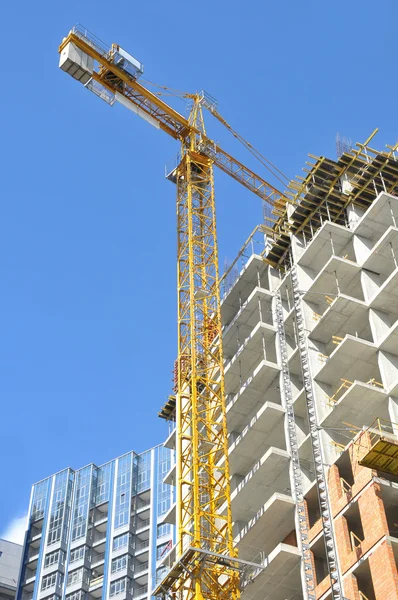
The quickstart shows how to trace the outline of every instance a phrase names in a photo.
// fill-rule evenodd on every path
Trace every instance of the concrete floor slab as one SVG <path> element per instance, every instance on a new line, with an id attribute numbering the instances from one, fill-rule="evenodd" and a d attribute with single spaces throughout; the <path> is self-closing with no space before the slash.
<path id="1" fill-rule="evenodd" d="M 390 225 L 394 225 L 391 213 L 390 203 L 397 207 L 398 201 L 396 197 L 386 193 L 381 193 L 373 202 L 358 222 L 358 223 L 354 230 L 355 234 L 376 242 L 384 233 Z"/>
<path id="2" fill-rule="evenodd" d="M 375 293 L 369 303 L 369 307 L 373 308 L 397 315 L 398 313 L 398 269 L 397 267 Z"/>
<path id="3" fill-rule="evenodd" d="M 340 257 L 332 256 L 323 268 L 308 287 L 304 297 L 306 300 L 313 301 L 319 300 L 321 295 L 333 295 L 336 291 L 336 276 L 339 283 L 339 287 L 341 291 L 347 294 L 354 277 L 360 273 L 361 268 L 357 263 Z"/>
<path id="4" fill-rule="evenodd" d="M 272 447 L 267 450 L 267 451 L 255 464 L 237 487 L 231 494 L 232 515 L 234 521 L 248 521 L 255 516 L 262 505 L 276 492 L 285 493 L 286 489 L 290 489 L 289 468 L 290 457 L 287 451 Z"/>
<path id="5" fill-rule="evenodd" d="M 310 334 L 310 338 L 325 343 L 329 343 L 333 335 L 341 336 L 347 333 L 355 334 L 356 331 L 359 334 L 368 323 L 367 316 L 368 308 L 365 302 L 342 294 L 337 297 L 317 322 Z"/>
<path id="6" fill-rule="evenodd" d="M 301 557 L 298 549 L 292 546 L 285 544 L 279 544 L 266 559 L 264 564 L 266 568 L 258 572 L 257 576 L 253 578 L 251 582 L 244 590 L 241 596 L 243 600 L 302 600 L 300 573 L 300 563 Z"/>
<path id="7" fill-rule="evenodd" d="M 272 383 L 278 376 L 280 371 L 280 367 L 274 363 L 263 360 L 253 371 L 238 391 L 227 403 L 227 419 L 229 431 L 241 431 L 243 426 L 247 423 L 248 416 L 252 413 L 259 404 L 262 404 L 267 396 L 267 390 Z M 236 384 L 239 384 L 239 377 L 236 377 Z M 232 386 L 235 380 L 232 377 Z"/>
<path id="8" fill-rule="evenodd" d="M 285 411 L 280 405 L 270 402 L 266 402 L 249 422 L 243 430 L 229 447 L 229 458 L 230 472 L 231 476 L 237 473 L 244 475 L 249 471 L 252 466 L 264 453 L 267 448 L 273 446 L 285 449 L 286 445 L 284 431 L 284 417 Z"/>
<path id="9" fill-rule="evenodd" d="M 221 307 L 222 323 L 225 324 L 230 322 L 236 314 L 238 309 L 246 300 L 257 285 L 261 287 L 267 288 L 267 270 L 268 266 L 260 255 L 252 254 L 242 267 L 237 278 L 228 291 L 223 296 L 221 302 Z"/>
<path id="10" fill-rule="evenodd" d="M 226 336 L 227 340 L 225 345 L 223 337 L 223 353 L 226 361 L 231 360 L 236 360 L 238 357 L 241 362 L 246 364 L 259 356 L 259 354 L 264 352 L 263 345 L 268 346 L 276 334 L 276 328 L 272 325 L 260 321 L 256 318 L 254 327 L 243 328 L 241 338 L 236 337 L 236 331 L 231 331 L 231 336 Z"/>
<path id="11" fill-rule="evenodd" d="M 395 266 L 394 256 L 397 256 L 398 252 L 398 227 L 390 226 L 369 252 L 369 256 L 360 264 L 363 268 L 376 273 L 390 273 L 394 270 Z"/>
<path id="12" fill-rule="evenodd" d="M 266 360 L 263 349 L 263 335 L 266 343 L 270 343 L 276 334 L 276 329 L 272 326 L 262 323 L 258 324 L 241 346 L 238 351 L 229 361 L 227 360 L 224 368 L 225 380 L 225 388 L 226 394 L 236 393 L 242 381 L 246 381 L 250 376 L 251 371 L 258 366 L 262 360 Z"/>
<path id="13" fill-rule="evenodd" d="M 353 383 L 345 392 L 334 406 L 331 411 L 321 422 L 322 427 L 329 428 L 336 428 L 343 427 L 344 422 L 352 424 L 360 428 L 364 425 L 370 425 L 377 416 L 383 419 L 389 419 L 388 406 L 388 395 L 382 388 L 358 381 L 354 381 Z"/>
<path id="14" fill-rule="evenodd" d="M 352 237 L 354 233 L 345 227 L 337 224 L 326 221 L 323 225 L 317 232 L 300 257 L 297 263 L 301 266 L 308 267 L 316 271 L 320 271 L 329 259 L 332 254 L 339 256 Z M 331 243 L 331 237 L 333 241 Z"/>
<path id="15" fill-rule="evenodd" d="M 373 377 L 379 379 L 377 362 L 377 349 L 375 344 L 350 335 L 347 335 L 326 360 L 317 372 L 312 374 L 315 380 L 331 385 L 333 388 L 337 388 L 341 379 L 368 381 Z"/>
<path id="16" fill-rule="evenodd" d="M 272 301 L 272 293 L 259 287 L 256 287 L 230 323 L 223 329 L 223 348 L 225 356 L 232 355 L 237 351 L 240 344 L 247 337 L 257 324 L 259 320 L 272 325 L 271 305 Z"/>
<path id="17" fill-rule="evenodd" d="M 259 549 L 268 554 L 294 529 L 295 525 L 294 521 L 295 505 L 293 498 L 285 494 L 275 493 L 260 509 L 257 513 L 239 532 L 233 541 L 237 545 L 240 555 L 244 555 L 247 547 Z"/>
<path id="18" fill-rule="evenodd" d="M 398 319 L 394 324 L 388 331 L 383 338 L 379 344 L 379 349 L 383 351 L 388 352 L 395 355 L 398 355 Z"/>
<path id="19" fill-rule="evenodd" d="M 305 393 L 304 387 L 302 387 L 300 391 L 293 397 L 293 403 L 294 403 L 293 407 L 295 415 L 302 418 L 306 418 L 307 416 L 306 394 Z"/>

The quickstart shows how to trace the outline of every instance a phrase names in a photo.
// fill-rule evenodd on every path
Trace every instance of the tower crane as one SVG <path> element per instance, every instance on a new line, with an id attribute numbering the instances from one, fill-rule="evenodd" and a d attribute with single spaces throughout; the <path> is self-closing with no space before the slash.
<path id="1" fill-rule="evenodd" d="M 80 26 L 75 26 L 63 40 L 59 48 L 61 68 L 110 105 L 116 101 L 181 143 L 181 158 L 169 177 L 177 185 L 177 223 L 178 241 L 177 274 L 178 296 L 178 354 L 177 365 L 178 379 L 176 396 L 177 528 L 176 561 L 154 593 L 183 600 L 234 600 L 239 597 L 240 571 L 243 561 L 239 559 L 233 545 L 223 365 L 222 338 L 213 167 L 216 166 L 271 205 L 287 201 L 281 193 L 261 177 L 226 152 L 207 136 L 203 116 L 204 107 L 223 122 L 211 97 L 204 93 L 186 95 L 193 103 L 188 119 L 184 117 L 139 81 L 143 71 L 143 65 L 115 43 L 109 48 Z"/>

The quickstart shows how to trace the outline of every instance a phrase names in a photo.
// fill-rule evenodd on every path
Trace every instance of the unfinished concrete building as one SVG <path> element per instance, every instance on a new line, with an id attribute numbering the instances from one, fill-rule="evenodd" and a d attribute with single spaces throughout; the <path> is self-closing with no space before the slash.
<path id="1" fill-rule="evenodd" d="M 291 202 L 275 207 L 272 220 L 256 229 L 222 279 L 223 343 L 234 534 L 240 557 L 257 565 L 242 580 L 244 600 L 297 600 L 301 599 L 398 600 L 398 374 L 398 162 L 393 150 L 378 152 L 366 143 L 341 156 L 337 161 L 314 157 L 305 178 L 291 183 Z M 173 400 L 164 407 L 161 415 L 172 419 Z M 176 431 L 172 431 L 165 445 L 174 448 Z M 176 522 L 173 507 L 164 519 Z M 166 480 L 175 482 L 173 467 Z M 172 564 L 173 553 L 166 559 Z"/>

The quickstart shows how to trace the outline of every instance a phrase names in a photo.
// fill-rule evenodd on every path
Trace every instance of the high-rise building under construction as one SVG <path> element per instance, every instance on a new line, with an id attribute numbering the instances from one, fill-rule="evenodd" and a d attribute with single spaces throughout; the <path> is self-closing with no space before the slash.
<path id="1" fill-rule="evenodd" d="M 241 559 L 247 562 L 242 577 L 242 597 L 246 600 L 297 600 L 303 598 L 322 600 L 398 600 L 398 200 L 398 161 L 393 151 L 378 152 L 363 144 L 334 160 L 315 158 L 305 179 L 291 183 L 291 202 L 274 207 L 273 222 L 258 226 L 222 279 L 222 303 L 223 345 L 234 539 Z M 163 408 L 160 416 L 173 419 L 174 403 L 172 398 Z"/>

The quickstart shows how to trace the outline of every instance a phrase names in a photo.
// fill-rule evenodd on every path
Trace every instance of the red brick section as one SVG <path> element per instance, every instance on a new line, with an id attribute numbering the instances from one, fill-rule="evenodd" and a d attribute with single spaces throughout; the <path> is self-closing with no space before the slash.
<path id="1" fill-rule="evenodd" d="M 295 547 L 297 547 L 297 541 L 296 532 L 297 531 L 293 530 L 282 540 L 282 543 L 294 546 Z"/>
<path id="2" fill-rule="evenodd" d="M 390 541 L 385 540 L 369 558 L 369 564 L 376 600 L 398 600 L 398 578 L 397 569 L 393 552 Z"/>
<path id="3" fill-rule="evenodd" d="M 357 580 L 354 574 L 350 574 L 344 578 L 344 596 L 349 600 L 361 600 L 359 593 Z"/>
<path id="4" fill-rule="evenodd" d="M 389 534 L 387 522 L 379 484 L 371 482 L 375 472 L 358 464 L 358 448 L 352 444 L 348 450 L 354 478 L 354 484 L 348 493 L 343 491 L 337 465 L 332 465 L 328 472 L 328 487 L 333 517 L 341 570 L 343 575 L 367 552 L 382 538 Z M 372 564 L 371 571 L 377 600 L 398 600 L 398 580 L 397 569 L 392 551 L 389 542 L 382 542 L 382 550 L 377 549 L 369 560 Z M 352 550 L 349 529 L 344 515 L 338 516 L 342 509 L 361 492 L 370 482 L 370 485 L 357 500 L 364 533 L 364 541 Z M 344 577 L 345 595 L 349 600 L 356 600 L 360 599 L 356 577 L 351 574 Z M 316 593 L 317 598 L 324 594 L 330 586 L 329 576 L 322 581 L 317 582 Z M 323 530 L 320 518 L 308 532 L 311 541 Z M 379 573 L 381 579 L 377 579 Z M 307 524 L 309 522 L 307 513 Z"/>

